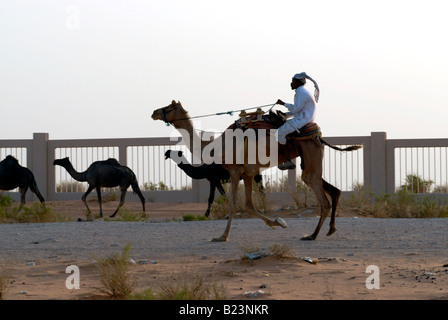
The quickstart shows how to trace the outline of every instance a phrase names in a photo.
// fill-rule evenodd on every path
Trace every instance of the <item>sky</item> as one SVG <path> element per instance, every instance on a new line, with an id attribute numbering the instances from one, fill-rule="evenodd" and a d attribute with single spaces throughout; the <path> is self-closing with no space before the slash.
<path id="1" fill-rule="evenodd" d="M 173 100 L 180 101 L 191 117 L 270 104 L 280 99 L 286 102 L 293 102 L 294 93 L 289 86 L 293 75 L 304 71 L 317 81 L 321 91 L 316 120 L 325 136 L 365 136 L 378 131 L 386 132 L 389 139 L 422 138 L 448 138 L 448 91 L 446 87 L 448 75 L 448 53 L 446 7 L 445 1 L 425 1 L 279 0 L 275 1 L 153 0 L 96 1 L 92 0 L 5 0 L 0 2 L 0 139 L 31 139 L 34 132 L 46 132 L 53 139 L 160 137 L 176 135 L 173 128 L 150 118 L 153 110 L 168 105 Z M 238 117 L 234 114 L 202 118 L 193 123 L 198 129 L 221 132 Z M 314 91 L 313 83 L 307 82 L 307 90 Z M 277 110 L 287 111 L 281 106 L 275 106 Z"/>

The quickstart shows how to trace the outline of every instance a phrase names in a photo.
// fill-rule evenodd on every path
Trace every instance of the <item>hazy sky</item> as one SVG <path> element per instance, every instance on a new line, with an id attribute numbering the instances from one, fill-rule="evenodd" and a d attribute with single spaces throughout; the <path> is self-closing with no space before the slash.
<path id="1" fill-rule="evenodd" d="M 289 86 L 291 78 L 295 73 L 305 71 L 317 81 L 321 90 L 316 122 L 321 126 L 324 136 L 370 135 L 372 131 L 386 131 L 389 138 L 448 138 L 448 54 L 446 1 L 385 1 L 313 0 L 269 1 L 257 0 L 195 1 L 189 0 L 167 1 L 22 0 L 2 0 L 0 4 L 0 139 L 31 139 L 33 132 L 48 132 L 52 139 L 103 138 L 170 136 L 174 129 L 150 118 L 154 109 L 168 105 L 173 99 L 180 100 L 191 116 L 220 112 L 273 103 L 279 98 L 292 103 L 294 93 Z M 222 131 L 237 118 L 237 114 L 205 118 L 195 124 L 202 129 Z M 314 89 L 310 81 L 307 87 L 312 93 Z"/>

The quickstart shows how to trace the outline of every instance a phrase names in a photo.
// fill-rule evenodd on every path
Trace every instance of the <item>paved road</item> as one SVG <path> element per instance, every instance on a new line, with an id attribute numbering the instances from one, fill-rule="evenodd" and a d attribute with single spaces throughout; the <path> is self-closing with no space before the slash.
<path id="1" fill-rule="evenodd" d="M 338 218 L 336 224 L 338 231 L 330 237 L 325 236 L 328 229 L 328 219 L 316 241 L 300 241 L 303 235 L 312 233 L 317 223 L 317 218 L 284 219 L 288 225 L 287 229 L 277 228 L 273 230 L 257 219 L 248 219 L 234 220 L 229 241 L 222 243 L 211 242 L 212 237 L 221 236 L 227 221 L 177 222 L 76 222 L 33 224 L 0 224 L 0 257 L 22 261 L 53 259 L 86 259 L 120 251 L 127 243 L 131 243 L 131 253 L 133 257 L 152 260 L 178 258 L 193 256 L 205 256 L 211 258 L 233 258 L 242 256 L 242 247 L 254 242 L 259 248 L 267 248 L 273 244 L 287 244 L 297 256 L 327 257 L 370 256 L 419 255 L 425 257 L 446 257 L 448 253 L 448 219 L 382 219 L 360 218 Z"/>

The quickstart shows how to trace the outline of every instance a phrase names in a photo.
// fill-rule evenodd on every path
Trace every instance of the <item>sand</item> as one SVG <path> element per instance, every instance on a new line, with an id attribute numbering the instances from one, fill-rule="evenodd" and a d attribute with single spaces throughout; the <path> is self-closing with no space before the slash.
<path id="1" fill-rule="evenodd" d="M 221 235 L 227 222 L 223 220 L 181 222 L 182 216 L 188 213 L 203 214 L 207 204 L 161 203 L 148 203 L 149 220 L 145 222 L 114 222 L 97 219 L 93 222 L 72 222 L 33 224 L 0 224 L 0 261 L 5 265 L 10 281 L 4 296 L 5 300 L 106 300 L 111 298 L 100 291 L 96 263 L 97 259 L 122 250 L 126 244 L 131 243 L 130 260 L 130 271 L 137 285 L 133 292 L 140 292 L 150 287 L 155 288 L 168 277 L 175 278 L 186 268 L 191 276 L 200 275 L 210 284 L 216 283 L 224 288 L 226 300 L 262 300 L 388 300 L 392 299 L 409 300 L 446 300 L 448 296 L 448 280 L 447 219 L 379 219 L 364 217 L 352 211 L 340 211 L 336 223 L 338 230 L 333 236 L 326 237 L 329 218 L 316 241 L 300 241 L 301 236 L 312 232 L 317 222 L 316 210 L 292 210 L 275 212 L 289 224 L 287 229 L 271 229 L 258 219 L 239 218 L 234 221 L 229 241 L 224 243 L 210 242 L 211 238 Z M 52 210 L 74 218 L 85 218 L 85 210 L 81 201 L 47 203 Z M 66 281 L 70 274 L 65 272 L 68 265 L 76 265 L 80 272 L 80 289 L 67 289 Z M 247 259 L 246 254 L 258 251 L 270 254 L 273 244 L 289 249 L 285 257 L 270 255 L 254 260 Z M 105 214 L 110 214 L 116 206 L 116 201 L 104 204 Z M 378 275 L 372 285 L 379 285 L 377 289 L 369 289 L 366 281 L 368 277 Z M 141 210 L 140 204 L 130 202 L 124 206 L 134 212 Z M 378 267 L 378 273 L 365 273 L 370 265 Z M 92 210 L 97 211 L 98 207 L 93 203 Z M 307 261 L 308 256 L 314 263 Z"/>

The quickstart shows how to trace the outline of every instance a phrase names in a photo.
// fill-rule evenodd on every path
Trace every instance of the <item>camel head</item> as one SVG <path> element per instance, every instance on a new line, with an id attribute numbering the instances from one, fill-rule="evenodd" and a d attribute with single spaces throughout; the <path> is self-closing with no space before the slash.
<path id="1" fill-rule="evenodd" d="M 167 150 L 165 153 L 165 160 L 169 158 L 173 160 L 176 164 L 185 163 L 186 163 L 186 160 L 184 156 L 183 157 L 183 152 L 178 150 Z"/>
<path id="2" fill-rule="evenodd" d="M 173 124 L 176 120 L 184 120 L 188 119 L 188 114 L 183 108 L 180 102 L 175 102 L 177 101 L 173 100 L 170 105 L 166 106 L 167 107 L 160 108 L 154 111 L 151 117 L 152 117 L 153 120 L 161 120 L 165 122 L 165 123 L 169 123 Z"/>
<path id="3" fill-rule="evenodd" d="M 182 151 L 172 150 L 167 150 L 164 155 L 165 156 L 165 160 L 169 158 L 173 158 L 172 154 L 174 154 L 174 157 L 179 157 L 179 158 L 183 156 L 183 152 Z"/>
<path id="4" fill-rule="evenodd" d="M 54 160 L 53 165 L 58 165 L 64 167 L 65 167 L 70 164 L 70 161 L 68 157 L 64 157 L 66 158 L 58 159 Z"/>

